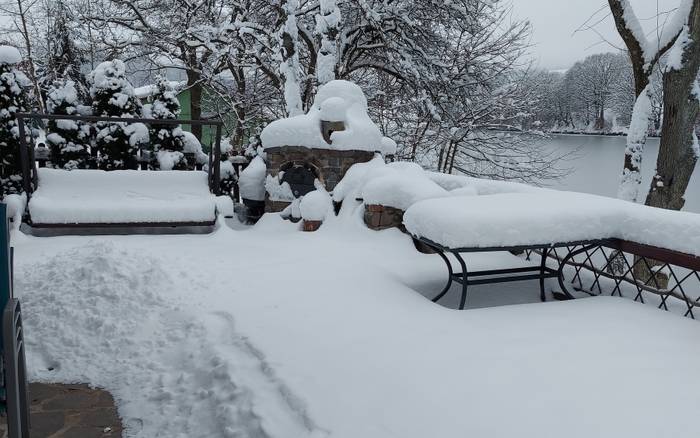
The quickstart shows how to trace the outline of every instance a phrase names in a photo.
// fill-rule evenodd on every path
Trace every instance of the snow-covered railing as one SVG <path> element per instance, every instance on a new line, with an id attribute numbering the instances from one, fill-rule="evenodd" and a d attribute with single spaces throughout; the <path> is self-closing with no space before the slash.
<path id="1" fill-rule="evenodd" d="M 576 291 L 591 295 L 605 295 L 627 297 L 639 302 L 656 305 L 658 308 L 675 312 L 694 319 L 700 316 L 700 257 L 662 248 L 619 239 L 610 239 L 602 243 L 583 244 L 549 249 L 547 256 L 563 267 L 559 280 L 561 288 L 565 290 L 569 287 Z M 526 255 L 528 261 L 535 252 L 541 257 L 541 250 L 527 250 Z"/>
<path id="2" fill-rule="evenodd" d="M 18 125 L 20 137 L 20 150 L 23 174 L 23 188 L 29 199 L 38 186 L 38 176 L 34 148 L 27 145 L 27 120 L 63 120 L 80 121 L 89 123 L 102 122 L 140 123 L 147 125 L 153 124 L 161 125 L 215 126 L 215 139 L 208 155 L 208 180 L 210 191 L 216 195 L 220 195 L 220 166 L 214 164 L 220 162 L 221 154 L 221 139 L 223 122 L 219 120 L 194 120 L 134 118 L 49 114 L 29 113 L 17 113 Z M 94 156 L 98 151 L 92 147 L 90 152 Z"/>

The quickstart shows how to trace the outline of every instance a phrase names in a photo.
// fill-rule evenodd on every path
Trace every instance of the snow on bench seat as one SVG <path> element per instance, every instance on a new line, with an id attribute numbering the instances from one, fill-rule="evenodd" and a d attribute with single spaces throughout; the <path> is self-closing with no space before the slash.
<path id="1" fill-rule="evenodd" d="M 479 196 L 453 197 L 430 199 L 414 203 L 404 214 L 404 224 L 409 232 L 415 236 L 427 239 L 448 248 L 482 248 L 520 246 L 616 238 L 700 256 L 700 215 L 691 213 L 665 210 L 605 197 L 580 193 L 541 189 L 528 193 L 507 193 Z"/>
<path id="2" fill-rule="evenodd" d="M 209 191 L 206 173 L 198 171 L 147 171 L 125 170 L 112 171 L 90 170 L 77 170 L 69 171 L 43 168 L 38 170 L 38 186 L 28 205 L 33 224 L 118 224 L 155 223 L 209 223 L 215 221 L 216 209 L 215 197 Z"/>

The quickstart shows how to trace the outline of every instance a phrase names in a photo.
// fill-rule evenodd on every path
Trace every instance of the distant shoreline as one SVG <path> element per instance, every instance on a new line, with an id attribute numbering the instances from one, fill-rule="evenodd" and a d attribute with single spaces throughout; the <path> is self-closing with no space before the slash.
<path id="1" fill-rule="evenodd" d="M 591 136 L 614 137 L 625 137 L 628 135 L 625 133 L 606 133 L 602 132 L 598 133 L 594 132 L 582 132 L 560 131 L 549 131 L 545 134 L 552 135 L 556 135 L 579 136 Z M 660 138 L 660 136 L 656 135 L 649 135 L 648 138 Z"/>

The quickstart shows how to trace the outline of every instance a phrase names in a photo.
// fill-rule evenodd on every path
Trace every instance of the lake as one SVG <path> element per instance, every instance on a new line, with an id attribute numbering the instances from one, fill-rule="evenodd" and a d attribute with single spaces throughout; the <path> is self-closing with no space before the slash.
<path id="1" fill-rule="evenodd" d="M 545 140 L 549 146 L 561 152 L 571 152 L 578 151 L 577 156 L 565 165 L 573 168 L 573 172 L 560 181 L 550 182 L 545 185 L 557 189 L 583 192 L 614 197 L 616 196 L 619 177 L 623 166 L 626 137 L 622 136 L 567 135 L 552 135 L 551 139 Z M 649 138 L 646 143 L 642 166 L 642 172 L 643 180 L 640 195 L 642 202 L 646 196 L 655 167 L 660 140 L 656 138 Z M 700 171 L 696 168 L 686 193 L 686 202 L 683 210 L 693 212 L 700 213 Z"/>

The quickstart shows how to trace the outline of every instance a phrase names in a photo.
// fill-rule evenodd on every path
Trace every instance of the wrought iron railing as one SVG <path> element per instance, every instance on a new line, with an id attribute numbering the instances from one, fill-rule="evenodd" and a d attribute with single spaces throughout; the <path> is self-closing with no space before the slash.
<path id="1" fill-rule="evenodd" d="M 700 315 L 700 258 L 678 252 L 622 240 L 609 241 L 555 248 L 548 251 L 548 257 L 558 265 L 564 265 L 559 281 L 561 287 L 589 295 L 607 295 L 631 298 L 635 301 L 654 305 L 660 309 L 672 311 L 694 319 Z M 541 254 L 537 249 L 525 252 L 525 257 L 529 259 L 533 252 Z"/>

